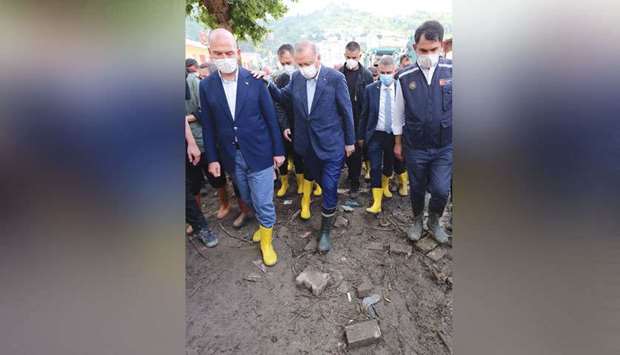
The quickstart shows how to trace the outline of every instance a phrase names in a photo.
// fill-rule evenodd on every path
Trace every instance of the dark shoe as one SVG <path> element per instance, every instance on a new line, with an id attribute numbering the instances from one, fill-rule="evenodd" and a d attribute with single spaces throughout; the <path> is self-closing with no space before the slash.
<path id="1" fill-rule="evenodd" d="M 429 212 L 428 224 L 429 230 L 433 236 L 436 241 L 442 244 L 448 243 L 450 236 L 446 231 L 443 226 L 439 224 L 440 215 L 435 213 Z"/>
<path id="2" fill-rule="evenodd" d="M 332 227 L 334 215 L 328 216 L 330 217 L 322 216 L 322 220 L 321 229 L 319 240 L 318 249 L 321 252 L 328 252 L 332 247 L 331 237 L 330 234 Z"/>
<path id="3" fill-rule="evenodd" d="M 219 242 L 217 237 L 211 230 L 207 228 L 203 228 L 198 234 L 197 237 L 209 248 L 215 247 L 218 243 Z"/>
<path id="4" fill-rule="evenodd" d="M 409 229 L 408 228 L 407 235 L 408 239 L 414 242 L 419 240 L 421 238 L 423 231 L 423 213 L 420 213 L 415 216 L 412 224 Z"/>
<path id="5" fill-rule="evenodd" d="M 237 229 L 239 229 L 246 225 L 247 221 L 252 217 L 248 214 L 243 212 L 241 212 L 237 218 L 233 221 L 233 227 Z"/>

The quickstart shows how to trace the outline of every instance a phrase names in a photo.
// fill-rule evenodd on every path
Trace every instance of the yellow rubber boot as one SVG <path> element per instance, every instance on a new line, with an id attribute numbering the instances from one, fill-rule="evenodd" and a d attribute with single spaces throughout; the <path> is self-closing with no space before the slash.
<path id="1" fill-rule="evenodd" d="M 260 235 L 260 249 L 262 254 L 263 262 L 266 266 L 272 266 L 276 264 L 277 260 L 277 255 L 273 247 L 272 242 L 272 235 L 273 229 L 264 227 L 262 225 L 259 227 Z"/>
<path id="2" fill-rule="evenodd" d="M 310 219 L 311 217 L 310 207 L 311 197 L 313 182 L 303 179 L 303 192 L 301 200 L 301 210 L 300 215 L 301 219 L 306 220 Z"/>
<path id="3" fill-rule="evenodd" d="M 366 180 L 370 180 L 371 179 L 370 174 L 370 170 L 371 164 L 370 166 L 370 161 L 366 160 L 368 161 L 365 161 L 366 168 L 365 171 L 364 179 Z"/>
<path id="4" fill-rule="evenodd" d="M 304 175 L 302 174 L 296 174 L 297 190 L 297 194 L 302 194 L 303 192 L 303 187 Z"/>
<path id="5" fill-rule="evenodd" d="M 383 194 L 384 193 L 382 188 L 372 188 L 372 193 L 374 201 L 372 206 L 366 209 L 366 211 L 373 214 L 377 214 L 381 212 L 381 209 Z"/>
<path id="6" fill-rule="evenodd" d="M 294 166 L 293 159 L 289 157 L 288 160 L 288 162 L 287 171 L 291 171 L 294 170 Z"/>
<path id="7" fill-rule="evenodd" d="M 321 196 L 322 194 L 322 190 L 319 184 L 315 183 L 314 196 Z"/>
<path id="8" fill-rule="evenodd" d="M 260 242 L 261 238 L 261 231 L 260 226 L 254 233 L 252 237 L 252 241 L 256 243 Z"/>
<path id="9" fill-rule="evenodd" d="M 382 175 L 382 185 L 383 193 L 384 197 L 389 198 L 393 197 L 392 196 L 392 194 L 389 188 L 389 185 L 390 177 L 388 177 L 384 175 Z"/>
<path id="10" fill-rule="evenodd" d="M 399 182 L 400 180 L 399 187 L 399 195 L 402 196 L 408 196 L 409 189 L 409 182 L 408 173 L 406 172 L 401 173 L 403 174 L 399 174 Z"/>
<path id="11" fill-rule="evenodd" d="M 281 182 L 281 186 L 279 190 L 277 191 L 276 196 L 278 197 L 284 197 L 288 189 L 289 184 L 288 183 L 288 176 L 285 175 L 280 177 Z"/>

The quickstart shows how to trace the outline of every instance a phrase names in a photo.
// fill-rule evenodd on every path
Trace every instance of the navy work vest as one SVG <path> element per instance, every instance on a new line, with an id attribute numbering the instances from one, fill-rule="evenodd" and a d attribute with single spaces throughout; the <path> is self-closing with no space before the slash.
<path id="1" fill-rule="evenodd" d="M 452 62 L 441 57 L 433 74 L 430 87 L 421 69 L 415 64 L 399 73 L 399 83 L 404 97 L 405 113 L 405 123 L 402 134 L 405 146 L 414 149 L 441 148 L 452 143 Z"/>

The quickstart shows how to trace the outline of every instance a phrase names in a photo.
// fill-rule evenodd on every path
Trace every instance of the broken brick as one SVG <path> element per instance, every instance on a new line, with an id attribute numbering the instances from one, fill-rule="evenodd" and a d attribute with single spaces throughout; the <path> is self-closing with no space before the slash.
<path id="1" fill-rule="evenodd" d="M 345 331 L 348 345 L 352 347 L 359 346 L 363 346 L 372 344 L 378 341 L 381 337 L 381 331 L 378 324 L 376 320 L 363 321 L 365 322 L 356 323 L 351 325 L 345 326 Z"/>
<path id="2" fill-rule="evenodd" d="M 438 244 L 434 239 L 429 237 L 424 237 L 426 238 L 421 239 L 415 243 L 416 248 L 423 252 L 424 253 L 426 253 L 434 249 Z"/>

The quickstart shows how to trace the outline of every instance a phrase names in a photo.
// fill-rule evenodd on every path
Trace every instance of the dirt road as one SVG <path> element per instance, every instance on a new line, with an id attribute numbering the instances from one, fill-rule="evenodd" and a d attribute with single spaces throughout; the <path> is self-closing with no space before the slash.
<path id="1" fill-rule="evenodd" d="M 276 202 L 278 222 L 275 227 L 274 245 L 279 257 L 278 263 L 264 272 L 253 262 L 261 259 L 258 245 L 244 240 L 258 227 L 255 220 L 240 230 L 233 229 L 231 224 L 239 210 L 234 209 L 221 223 L 214 218 L 216 201 L 209 187 L 204 210 L 213 229 L 220 236 L 220 244 L 214 249 L 202 250 L 202 254 L 188 241 L 186 251 L 186 340 L 187 354 L 451 354 L 453 327 L 452 260 L 450 246 L 437 246 L 429 256 L 415 246 L 411 255 L 402 255 L 390 250 L 390 244 L 407 245 L 404 229 L 411 221 L 409 197 L 400 197 L 396 192 L 392 199 L 384 200 L 383 213 L 378 219 L 364 211 L 370 200 L 368 193 L 363 193 L 356 199 L 362 206 L 351 212 L 339 211 L 338 215 L 346 219 L 348 225 L 333 229 L 334 249 L 324 256 L 304 248 L 317 237 L 320 225 L 320 198 L 313 197 L 311 221 L 303 222 L 297 216 L 299 201 L 294 182 L 288 194 Z M 355 348 L 348 347 L 343 327 L 352 323 L 369 319 L 368 311 L 361 309 L 361 302 L 356 293 L 356 287 L 365 281 L 373 284 L 373 293 L 381 296 L 381 301 L 374 305 L 382 335 L 380 341 L 374 344 Z M 295 277 L 307 267 L 330 274 L 330 284 L 318 298 L 308 290 L 295 284 Z M 339 194 L 339 206 L 348 199 L 347 194 Z M 286 200 L 292 200 L 292 204 L 282 204 Z M 430 256 L 441 258 L 435 262 Z"/>

